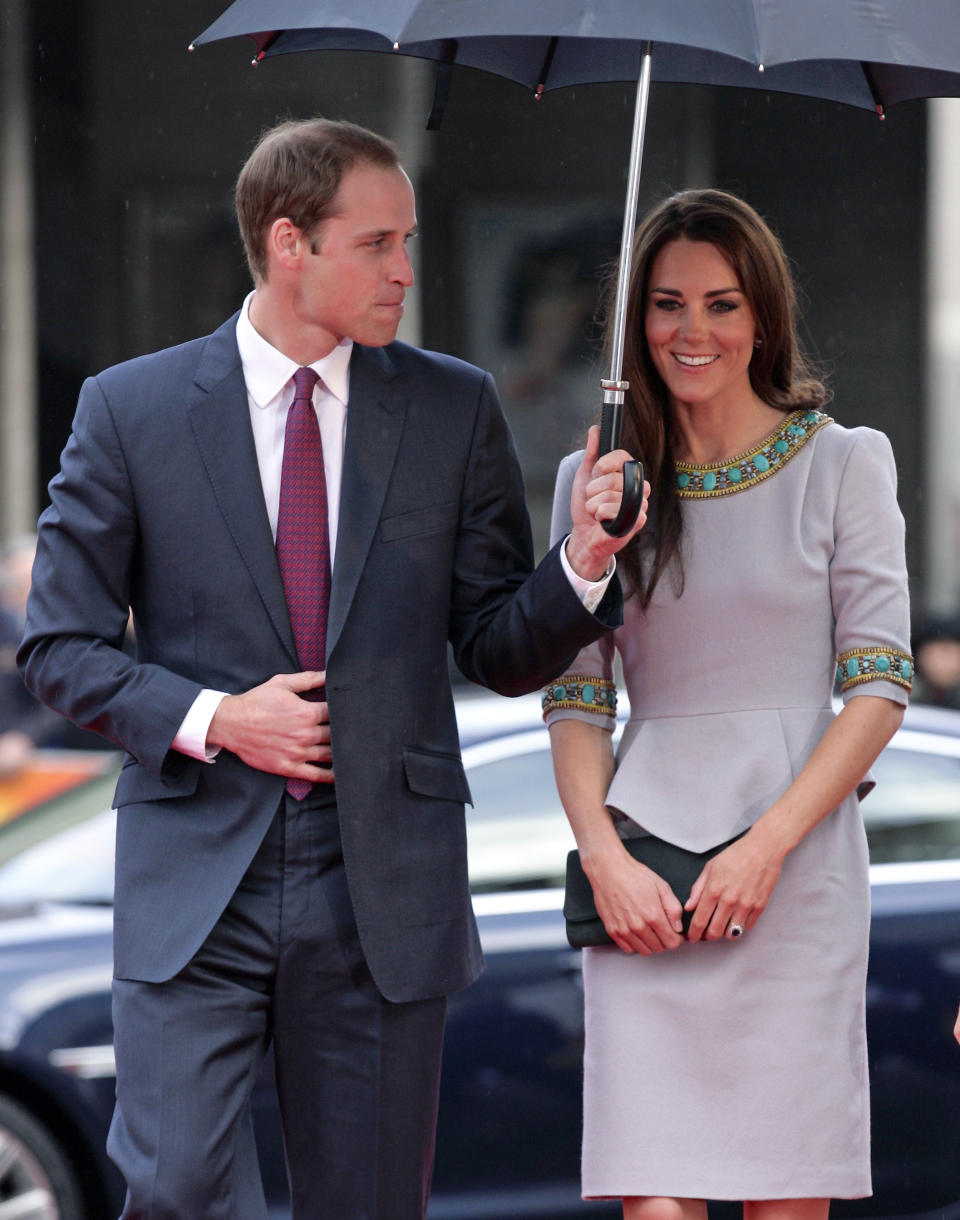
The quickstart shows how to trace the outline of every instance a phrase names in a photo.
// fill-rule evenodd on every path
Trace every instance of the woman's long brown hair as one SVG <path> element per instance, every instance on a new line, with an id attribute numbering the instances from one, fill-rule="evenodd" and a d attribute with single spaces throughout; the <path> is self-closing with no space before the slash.
<path id="1" fill-rule="evenodd" d="M 624 549 L 621 559 L 631 586 L 645 609 L 661 576 L 674 561 L 678 594 L 684 585 L 681 552 L 682 522 L 675 472 L 676 427 L 668 392 L 652 361 L 645 335 L 645 317 L 650 268 L 661 248 L 677 239 L 710 243 L 721 252 L 733 268 L 755 318 L 759 343 L 749 365 L 750 386 L 762 401 L 787 413 L 800 407 L 819 408 L 828 401 L 828 392 L 799 346 L 796 334 L 796 295 L 789 264 L 778 239 L 763 220 L 748 204 L 730 193 L 712 189 L 683 191 L 668 198 L 647 215 L 635 233 L 622 374 L 630 387 L 626 394 L 621 441 L 622 447 L 642 460 L 651 488 L 651 512 L 647 527 Z M 607 309 L 607 344 L 612 330 L 613 283 Z"/>

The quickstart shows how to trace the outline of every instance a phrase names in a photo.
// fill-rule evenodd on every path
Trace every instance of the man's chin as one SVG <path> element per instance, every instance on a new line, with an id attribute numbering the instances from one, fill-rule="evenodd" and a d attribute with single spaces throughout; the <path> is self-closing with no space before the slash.
<path id="1" fill-rule="evenodd" d="M 381 327 L 371 328 L 367 331 L 354 337 L 355 342 L 367 347 L 381 347 L 392 343 L 396 338 L 400 323 L 388 328 Z"/>

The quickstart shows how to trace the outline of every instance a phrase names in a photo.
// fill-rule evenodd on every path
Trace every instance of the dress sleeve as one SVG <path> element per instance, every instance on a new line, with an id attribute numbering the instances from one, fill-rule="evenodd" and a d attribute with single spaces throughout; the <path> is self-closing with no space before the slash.
<path id="1" fill-rule="evenodd" d="M 614 677 L 614 651 L 613 632 L 608 632 L 599 639 L 581 650 L 566 672 L 544 688 L 542 700 L 545 722 L 549 725 L 560 719 L 577 719 L 612 732 L 616 723 L 617 692 Z M 551 547 L 571 533 L 570 499 L 573 482 L 583 456 L 580 450 L 561 461 L 556 481 L 551 526 Z"/>
<path id="2" fill-rule="evenodd" d="M 910 691 L 913 668 L 910 647 L 910 611 L 905 555 L 905 523 L 896 500 L 896 470 L 892 449 L 885 434 L 862 427 L 849 454 L 841 479 L 834 524 L 835 545 L 830 571 L 837 657 L 837 677 L 843 701 L 862 694 L 881 696 L 905 705 Z"/>

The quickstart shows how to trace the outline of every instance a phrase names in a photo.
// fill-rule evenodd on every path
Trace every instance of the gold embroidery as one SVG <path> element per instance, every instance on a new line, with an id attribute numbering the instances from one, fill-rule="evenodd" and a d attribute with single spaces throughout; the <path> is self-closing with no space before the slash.
<path id="1" fill-rule="evenodd" d="M 912 685 L 913 661 L 911 655 L 900 650 L 884 646 L 852 649 L 838 655 L 836 676 L 842 693 L 855 686 L 874 680 L 891 681 L 909 691 Z"/>
<path id="2" fill-rule="evenodd" d="M 700 465 L 678 462 L 676 481 L 678 495 L 682 498 L 695 499 L 715 498 L 746 490 L 776 473 L 805 445 L 812 435 L 825 425 L 833 422 L 832 418 L 820 411 L 800 409 L 787 416 L 783 424 L 754 449 L 722 462 Z"/>
<path id="3" fill-rule="evenodd" d="M 544 688 L 542 699 L 543 714 L 562 708 L 588 712 L 612 717 L 616 715 L 617 690 L 614 682 L 605 678 L 580 675 L 565 675 Z"/>

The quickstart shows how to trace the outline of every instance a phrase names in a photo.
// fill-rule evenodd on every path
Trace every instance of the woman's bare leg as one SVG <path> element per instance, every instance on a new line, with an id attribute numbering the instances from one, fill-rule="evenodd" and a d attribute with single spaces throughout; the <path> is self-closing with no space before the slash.
<path id="1" fill-rule="evenodd" d="M 707 1220 L 707 1211 L 705 1201 L 700 1199 L 661 1197 L 630 1197 L 622 1199 L 624 1220 Z"/>
<path id="2" fill-rule="evenodd" d="M 744 1220 L 828 1220 L 830 1199 L 806 1198 L 803 1199 L 755 1201 L 745 1202 L 743 1208 Z"/>

